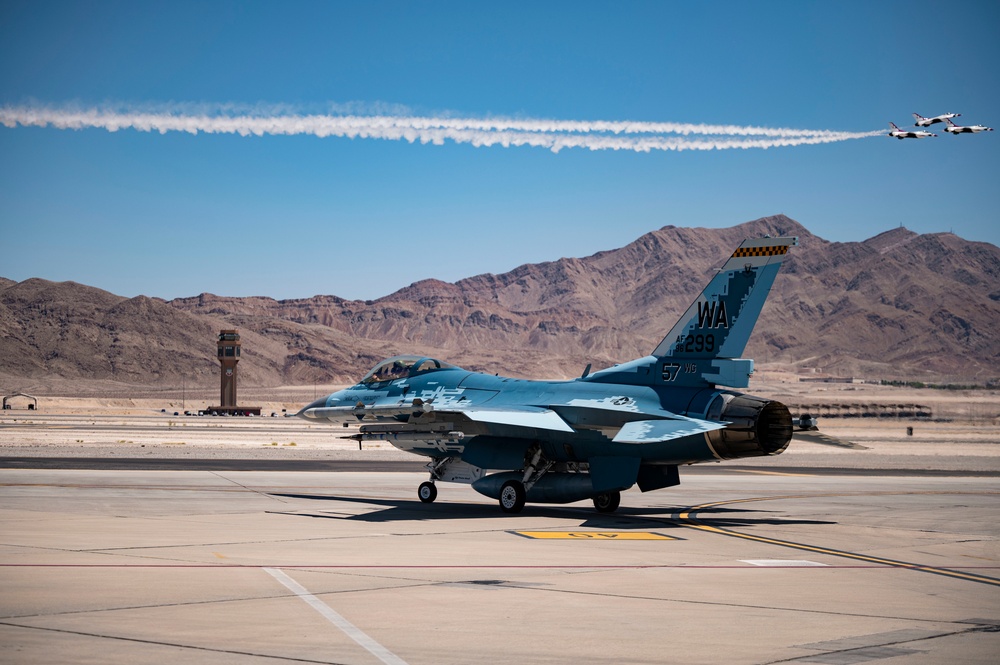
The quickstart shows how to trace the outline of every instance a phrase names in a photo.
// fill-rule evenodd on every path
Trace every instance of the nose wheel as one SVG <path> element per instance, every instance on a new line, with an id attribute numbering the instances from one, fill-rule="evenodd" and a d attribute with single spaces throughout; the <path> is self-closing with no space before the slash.
<path id="1" fill-rule="evenodd" d="M 434 483 L 427 481 L 420 484 L 418 488 L 418 496 L 421 502 L 426 503 L 431 503 L 437 498 L 437 490 Z"/>

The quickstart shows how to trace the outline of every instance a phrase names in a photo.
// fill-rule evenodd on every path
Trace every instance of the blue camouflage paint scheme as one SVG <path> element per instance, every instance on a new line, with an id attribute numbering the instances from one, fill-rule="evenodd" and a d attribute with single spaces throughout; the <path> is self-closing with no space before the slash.
<path id="1" fill-rule="evenodd" d="M 744 241 L 650 355 L 568 381 L 536 381 L 474 373 L 436 359 L 401 355 L 381 362 L 356 385 L 313 402 L 296 414 L 305 418 L 361 426 L 356 440 L 387 440 L 401 449 L 429 457 L 430 483 L 456 476 L 486 495 L 500 499 L 503 509 L 516 513 L 525 500 L 557 503 L 593 498 L 599 510 L 617 507 L 617 493 L 638 483 L 643 491 L 677 484 L 677 465 L 783 452 L 791 437 L 791 417 L 783 405 L 728 389 L 747 387 L 754 361 L 740 358 L 789 246 L 797 244 L 796 238 L 761 238 Z"/>

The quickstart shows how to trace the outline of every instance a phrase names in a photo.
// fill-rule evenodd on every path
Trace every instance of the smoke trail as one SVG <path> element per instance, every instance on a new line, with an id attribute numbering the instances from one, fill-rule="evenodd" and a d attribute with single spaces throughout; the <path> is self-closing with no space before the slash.
<path id="1" fill-rule="evenodd" d="M 882 131 L 858 132 L 683 123 L 454 118 L 399 115 L 296 115 L 281 107 L 241 114 L 230 107 L 215 107 L 215 111 L 198 111 L 193 107 L 177 107 L 167 110 L 124 110 L 55 108 L 27 106 L 6 106 L 0 109 L 0 123 L 9 128 L 19 126 L 52 127 L 60 129 L 100 128 L 113 132 L 126 129 L 164 134 L 168 132 L 235 134 L 243 136 L 292 135 L 405 141 L 441 145 L 448 141 L 480 147 L 500 146 L 505 147 L 528 146 L 545 148 L 557 153 L 566 148 L 581 148 L 591 150 L 622 150 L 638 152 L 704 150 L 757 149 L 830 143 L 883 135 Z"/>

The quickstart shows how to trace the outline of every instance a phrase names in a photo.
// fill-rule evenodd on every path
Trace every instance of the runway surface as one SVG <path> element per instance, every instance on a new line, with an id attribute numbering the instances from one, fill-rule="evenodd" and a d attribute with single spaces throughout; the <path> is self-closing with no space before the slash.
<path id="1" fill-rule="evenodd" d="M 283 471 L 0 469 L 0 661 L 7 663 L 410 663 L 858 663 L 995 663 L 1000 650 L 1000 480 L 994 477 L 863 476 L 749 469 L 684 474 L 681 486 L 651 493 L 625 492 L 619 513 L 600 516 L 587 503 L 529 507 L 512 517 L 464 485 L 440 484 L 437 503 L 421 504 L 414 493 L 423 473 L 364 471 L 327 473 Z"/>

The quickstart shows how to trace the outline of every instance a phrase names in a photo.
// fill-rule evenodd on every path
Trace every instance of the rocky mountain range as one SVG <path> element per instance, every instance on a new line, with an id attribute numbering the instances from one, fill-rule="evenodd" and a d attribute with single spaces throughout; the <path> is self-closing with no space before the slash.
<path id="1" fill-rule="evenodd" d="M 236 298 L 207 294 L 168 301 L 143 296 L 126 298 L 73 282 L 0 280 L 0 381 L 7 390 L 59 380 L 145 385 L 216 385 L 215 337 L 220 328 L 239 328 L 243 342 L 241 381 L 261 386 L 349 382 L 383 357 L 404 352 L 433 355 L 470 369 L 537 378 L 567 378 L 579 375 L 589 362 L 595 369 L 648 354 L 742 238 L 766 234 L 799 236 L 800 245 L 790 252 L 745 353 L 760 365 L 789 369 L 816 368 L 823 373 L 893 379 L 984 382 L 1000 375 L 1000 248 L 945 233 L 919 235 L 900 227 L 861 242 L 835 243 L 817 237 L 793 219 L 778 215 L 722 229 L 667 227 L 648 233 L 627 246 L 583 257 L 522 266 L 502 275 L 483 274 L 453 283 L 425 280 L 374 301 L 351 301 L 331 295 L 281 301 L 265 297 Z"/>

